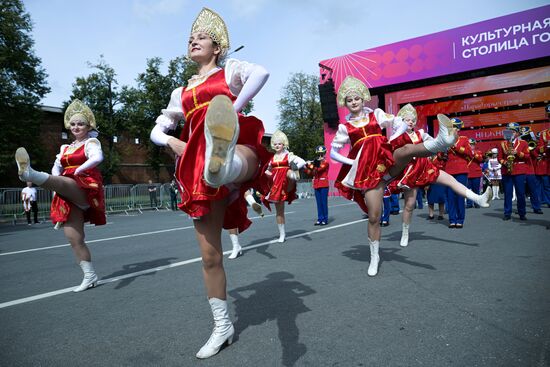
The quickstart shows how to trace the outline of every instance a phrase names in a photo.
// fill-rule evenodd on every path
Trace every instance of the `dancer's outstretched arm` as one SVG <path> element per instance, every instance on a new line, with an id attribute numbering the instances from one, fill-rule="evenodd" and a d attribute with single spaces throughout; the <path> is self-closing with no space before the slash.
<path id="1" fill-rule="evenodd" d="M 234 103 L 234 107 L 235 111 L 240 112 L 244 107 L 261 89 L 269 77 L 268 71 L 263 67 L 259 65 L 233 59 L 229 59 L 226 63 L 225 68 L 226 81 L 233 95 L 238 96 Z"/>

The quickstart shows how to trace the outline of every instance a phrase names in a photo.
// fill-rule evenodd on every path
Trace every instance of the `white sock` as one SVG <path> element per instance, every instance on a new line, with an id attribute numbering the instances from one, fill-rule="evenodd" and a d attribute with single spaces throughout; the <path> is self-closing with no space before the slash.
<path id="1" fill-rule="evenodd" d="M 30 167 L 29 166 L 29 170 L 27 180 L 39 186 L 43 184 L 49 177 L 49 174 L 45 172 L 37 171 Z"/>
<path id="2" fill-rule="evenodd" d="M 227 184 L 228 183 L 231 183 L 235 181 L 241 173 L 243 169 L 243 166 L 247 165 L 246 164 L 238 155 L 239 154 L 235 154 L 231 163 L 231 165 L 229 169 L 229 172 L 225 180 Z"/>

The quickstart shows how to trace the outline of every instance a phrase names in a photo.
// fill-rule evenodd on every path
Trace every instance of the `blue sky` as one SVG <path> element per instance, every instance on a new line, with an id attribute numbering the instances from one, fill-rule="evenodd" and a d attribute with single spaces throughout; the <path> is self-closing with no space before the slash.
<path id="1" fill-rule="evenodd" d="M 101 54 L 116 71 L 119 85 L 135 85 L 134 80 L 145 68 L 147 58 L 160 57 L 166 62 L 186 52 L 186 43 L 192 22 L 203 6 L 209 7 L 221 14 L 228 26 L 232 47 L 246 46 L 232 57 L 263 65 L 271 72 L 270 79 L 255 99 L 255 115 L 263 120 L 267 132 L 274 132 L 278 122 L 277 100 L 281 97 L 282 89 L 292 73 L 301 72 L 318 75 L 318 61 L 350 53 L 546 5 L 549 1 L 521 0 L 405 1 L 401 0 L 385 1 L 241 0 L 207 1 L 187 0 L 47 0 L 23 0 L 24 4 L 34 23 L 35 52 L 49 76 L 48 83 L 52 90 L 42 101 L 44 105 L 60 107 L 63 101 L 68 100 L 76 77 L 85 76 L 92 72 L 87 62 L 96 62 Z"/>

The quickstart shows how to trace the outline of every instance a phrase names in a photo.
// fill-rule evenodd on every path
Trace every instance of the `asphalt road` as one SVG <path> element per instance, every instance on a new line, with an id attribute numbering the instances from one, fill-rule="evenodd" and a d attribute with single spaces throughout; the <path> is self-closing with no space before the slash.
<path id="1" fill-rule="evenodd" d="M 366 275 L 370 258 L 365 221 L 356 204 L 332 197 L 329 201 L 330 225 L 315 228 L 315 199 L 301 199 L 287 207 L 287 241 L 283 244 L 273 243 L 278 234 L 274 216 L 253 219 L 254 225 L 240 236 L 245 256 L 224 262 L 228 278 L 228 302 L 236 330 L 234 343 L 209 360 L 197 360 L 194 355 L 210 335 L 212 322 L 202 280 L 200 259 L 191 220 L 179 212 L 149 212 L 134 216 L 110 216 L 105 227 L 85 227 L 96 270 L 102 280 L 100 287 L 78 294 L 70 292 L 83 278 L 62 231 L 54 231 L 50 224 L 0 226 L 0 365 L 5 366 L 530 366 L 541 367 L 550 365 L 550 229 L 550 208 L 542 216 L 528 212 L 528 221 L 501 221 L 503 201 L 495 201 L 490 209 L 468 209 L 464 229 L 447 229 L 447 221 L 428 221 L 426 208 L 415 211 L 408 248 L 400 248 L 401 218 L 392 215 L 389 227 L 383 228 L 380 272 L 375 278 Z M 224 250 L 231 251 L 229 235 L 223 234 Z"/>

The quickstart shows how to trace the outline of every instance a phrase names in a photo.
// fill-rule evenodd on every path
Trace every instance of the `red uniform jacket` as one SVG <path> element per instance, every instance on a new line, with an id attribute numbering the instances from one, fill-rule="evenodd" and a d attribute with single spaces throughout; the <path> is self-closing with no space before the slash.
<path id="1" fill-rule="evenodd" d="M 468 166 L 469 170 L 468 174 L 468 178 L 478 178 L 482 176 L 482 172 L 481 165 L 483 162 L 483 154 L 482 152 L 478 150 L 474 150 L 472 159 L 468 162 Z"/>
<path id="2" fill-rule="evenodd" d="M 304 168 L 304 172 L 309 175 L 313 177 L 313 188 L 315 189 L 329 187 L 328 173 L 329 167 L 329 163 L 324 159 L 320 161 L 319 167 L 315 167 L 314 163 L 307 164 Z"/>
<path id="3" fill-rule="evenodd" d="M 432 160 L 434 165 L 438 167 L 439 169 L 445 171 L 446 173 L 447 154 L 445 153 L 440 152 L 435 156 L 434 156 Z"/>
<path id="4" fill-rule="evenodd" d="M 501 170 L 503 175 L 510 175 L 508 168 L 506 167 L 507 159 L 507 151 L 512 147 L 517 153 L 513 162 L 512 171 L 511 175 L 514 175 L 527 174 L 528 170 L 529 158 L 530 153 L 528 148 L 528 144 L 524 141 L 520 139 L 517 139 L 512 143 L 505 141 L 501 141 L 498 146 L 498 159 L 502 166 Z"/>
<path id="5" fill-rule="evenodd" d="M 541 132 L 539 140 L 537 146 L 535 150 L 537 158 L 535 164 L 535 173 L 538 175 L 550 175 L 550 148 L 547 147 L 550 143 L 550 128 Z"/>
<path id="6" fill-rule="evenodd" d="M 448 158 L 445 171 L 451 175 L 462 174 L 467 174 L 469 171 L 468 163 L 473 157 L 473 153 L 469 143 L 469 139 L 464 136 L 459 136 L 458 140 L 453 147 L 448 150 Z"/>

